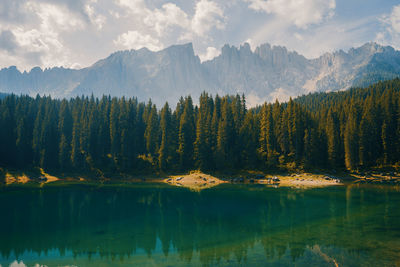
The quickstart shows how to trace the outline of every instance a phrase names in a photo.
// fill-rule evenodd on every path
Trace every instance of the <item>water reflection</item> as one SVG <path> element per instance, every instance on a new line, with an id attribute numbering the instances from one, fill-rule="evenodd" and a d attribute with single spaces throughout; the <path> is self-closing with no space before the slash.
<path id="1" fill-rule="evenodd" d="M 15 260 L 21 260 L 29 266 L 38 263 L 50 266 L 57 265 L 99 266 L 137 264 L 146 265 L 237 265 L 278 264 L 282 266 L 299 265 L 322 265 L 326 266 L 345 265 L 381 265 L 394 266 L 400 260 L 400 197 L 398 192 L 389 188 L 353 187 L 340 187 L 306 190 L 230 186 L 226 185 L 196 193 L 180 188 L 144 185 L 129 188 L 123 187 L 99 187 L 77 186 L 37 189 L 2 189 L 0 196 L 0 208 L 2 216 L 0 223 L 0 264 L 7 266 Z"/>

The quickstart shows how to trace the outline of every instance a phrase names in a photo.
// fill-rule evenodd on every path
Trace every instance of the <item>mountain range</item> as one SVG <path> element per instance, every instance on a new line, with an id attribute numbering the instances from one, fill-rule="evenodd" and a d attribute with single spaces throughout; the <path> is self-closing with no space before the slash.
<path id="1" fill-rule="evenodd" d="M 72 97 L 80 95 L 89 95 L 134 96 L 143 101 L 150 99 L 159 105 L 167 101 L 171 104 L 176 103 L 180 96 L 191 95 L 196 99 L 204 91 L 214 94 L 245 94 L 251 106 L 264 101 L 285 100 L 290 96 L 296 96 L 313 92 L 342 90 L 356 86 L 364 86 L 374 82 L 400 76 L 400 52 L 389 46 L 384 46 L 374 43 L 367 43 L 360 47 L 351 49 L 346 52 L 342 50 L 331 53 L 326 53 L 316 59 L 308 59 L 294 51 L 288 51 L 285 47 L 266 44 L 261 45 L 252 51 L 247 43 L 238 47 L 227 45 L 222 47 L 220 55 L 209 61 L 201 62 L 199 57 L 194 53 L 193 46 L 189 44 L 171 46 L 156 53 L 147 49 L 118 51 L 86 68 L 78 69 L 68 69 L 61 67 L 43 69 L 36 67 L 28 72 L 21 72 L 14 66 L 0 69 L 0 92 L 33 95 L 50 95 L 57 98 Z"/>

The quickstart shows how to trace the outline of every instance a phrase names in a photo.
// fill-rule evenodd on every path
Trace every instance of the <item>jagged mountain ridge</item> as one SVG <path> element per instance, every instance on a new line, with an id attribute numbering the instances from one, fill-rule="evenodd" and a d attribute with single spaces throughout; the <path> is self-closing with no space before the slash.
<path id="1" fill-rule="evenodd" d="M 382 46 L 375 43 L 368 43 L 358 48 L 353 48 L 346 52 L 341 50 L 333 53 L 327 53 L 315 59 L 308 59 L 296 52 L 289 51 L 284 47 L 264 44 L 252 51 L 247 43 L 238 47 L 226 45 L 221 49 L 221 54 L 214 59 L 202 63 L 195 53 L 191 43 L 183 45 L 175 45 L 155 53 L 145 48 L 137 50 L 129 50 L 116 52 L 89 67 L 77 70 L 61 68 L 52 68 L 43 70 L 37 67 L 28 72 L 20 72 L 14 66 L 0 70 L 0 92 L 35 95 L 40 94 L 51 95 L 58 98 L 93 94 L 97 96 L 107 95 L 118 96 L 135 96 L 144 101 L 150 98 L 159 105 L 165 102 L 176 103 L 179 97 L 191 94 L 196 99 L 203 90 L 215 94 L 224 94 L 245 93 L 251 105 L 264 100 L 272 101 L 276 98 L 285 99 L 289 96 L 297 96 L 311 92 L 340 90 L 359 85 L 365 85 L 380 80 L 389 79 L 400 76 L 400 52 L 388 46 Z"/>

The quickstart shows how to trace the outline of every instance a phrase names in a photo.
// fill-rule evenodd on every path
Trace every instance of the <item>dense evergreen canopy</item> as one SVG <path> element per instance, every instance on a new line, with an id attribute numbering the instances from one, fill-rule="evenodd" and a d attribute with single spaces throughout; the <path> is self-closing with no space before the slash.
<path id="1" fill-rule="evenodd" d="M 9 95 L 0 100 L 0 166 L 7 168 L 23 168 L 38 167 L 66 172 L 75 171 L 89 171 L 101 174 L 105 171 L 133 172 L 142 171 L 185 171 L 195 168 L 205 170 L 257 169 L 266 170 L 308 168 L 330 168 L 351 170 L 398 164 L 400 160 L 400 79 L 377 83 L 367 88 L 357 88 L 342 92 L 310 94 L 285 103 L 269 103 L 247 110 L 244 96 L 211 96 L 206 93 L 201 94 L 198 106 L 194 105 L 191 97 L 181 98 L 173 111 L 167 102 L 160 112 L 151 101 L 146 104 L 133 99 L 104 97 L 100 99 L 92 97 L 79 97 L 69 100 L 56 100 L 49 97 L 35 97 Z"/>

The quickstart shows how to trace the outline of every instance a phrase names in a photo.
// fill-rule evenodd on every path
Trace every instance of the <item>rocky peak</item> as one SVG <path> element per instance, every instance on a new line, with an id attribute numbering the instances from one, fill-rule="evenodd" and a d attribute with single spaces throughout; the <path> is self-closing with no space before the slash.
<path id="1" fill-rule="evenodd" d="M 346 52 L 342 50 L 325 54 L 315 59 L 308 59 L 294 51 L 288 51 L 284 46 L 272 46 L 268 43 L 258 46 L 253 52 L 247 42 L 238 47 L 225 44 L 221 50 L 221 54 L 212 60 L 201 63 L 199 58 L 194 52 L 192 43 L 174 45 L 156 52 L 151 51 L 146 48 L 116 52 L 87 68 L 76 70 L 60 68 L 52 68 L 44 70 L 38 67 L 21 74 L 15 66 L 0 70 L 0 92 L 27 93 L 33 95 L 40 93 L 50 94 L 56 97 L 67 97 L 92 93 L 97 96 L 108 94 L 115 96 L 136 96 L 141 100 L 153 99 L 155 103 L 160 104 L 167 100 L 172 104 L 182 95 L 190 94 L 195 98 L 203 91 L 222 94 L 241 93 L 251 95 L 253 99 L 267 100 L 282 99 L 313 91 L 335 90 L 348 88 L 364 78 L 366 72 L 375 73 L 376 80 L 400 75 L 400 53 L 392 48 L 373 43 L 368 43 L 360 47 L 351 49 Z"/>

